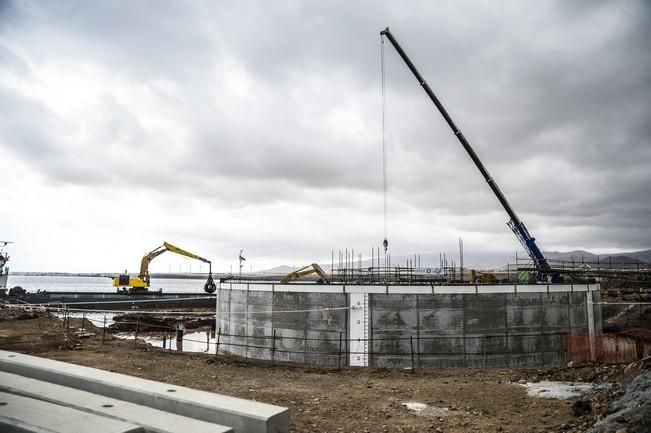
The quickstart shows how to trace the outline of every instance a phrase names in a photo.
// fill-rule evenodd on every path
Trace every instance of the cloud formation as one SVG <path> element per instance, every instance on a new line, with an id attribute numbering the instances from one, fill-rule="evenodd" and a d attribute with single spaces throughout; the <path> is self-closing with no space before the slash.
<path id="1" fill-rule="evenodd" d="M 139 2 L 135 3 L 2 1 L 0 7 L 0 147 L 5 165 L 0 214 L 5 230 L 2 236 L 16 241 L 16 267 L 23 270 L 113 270 L 136 262 L 141 253 L 165 240 L 204 251 L 227 267 L 244 247 L 259 267 L 329 258 L 331 250 L 349 246 L 365 251 L 383 240 L 382 203 L 379 31 L 388 25 L 453 116 L 543 249 L 639 249 L 651 247 L 651 63 L 651 8 L 647 2 L 548 2 L 526 5 L 519 2 L 417 2 L 404 5 L 393 2 Z M 386 44 L 390 195 L 389 235 L 394 254 L 454 250 L 458 235 L 466 239 L 467 249 L 513 251 L 519 246 L 505 225 L 506 216 L 474 166 L 392 48 Z"/>

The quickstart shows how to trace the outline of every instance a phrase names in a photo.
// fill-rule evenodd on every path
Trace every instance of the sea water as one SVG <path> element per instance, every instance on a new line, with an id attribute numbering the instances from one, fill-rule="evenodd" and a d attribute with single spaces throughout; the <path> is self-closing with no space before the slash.
<path id="1" fill-rule="evenodd" d="M 10 274 L 8 280 L 7 287 L 12 287 L 19 286 L 30 292 L 37 292 L 38 290 L 52 292 L 64 291 L 77 292 L 112 292 L 116 290 L 112 285 L 112 279 L 108 277 L 66 276 L 19 276 Z M 150 291 L 156 291 L 161 288 L 165 292 L 204 293 L 203 288 L 206 280 L 200 277 L 196 279 L 152 278 L 151 281 Z"/>

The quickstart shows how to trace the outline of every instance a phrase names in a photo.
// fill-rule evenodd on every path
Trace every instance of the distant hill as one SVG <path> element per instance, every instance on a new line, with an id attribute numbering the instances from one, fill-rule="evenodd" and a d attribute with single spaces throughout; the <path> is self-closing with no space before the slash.
<path id="1" fill-rule="evenodd" d="M 553 260 L 560 260 L 592 263 L 593 262 L 610 263 L 614 265 L 624 263 L 632 264 L 639 263 L 644 265 L 651 263 L 651 250 L 647 250 L 612 254 L 597 254 L 583 250 L 574 250 L 569 252 L 549 251 L 543 252 L 546 258 Z M 514 264 L 514 253 L 486 252 L 468 252 L 464 253 L 464 268 L 495 269 L 503 267 L 508 263 Z M 391 264 L 406 266 L 409 261 L 417 263 L 420 259 L 420 267 L 439 267 L 442 259 L 440 253 L 423 253 L 414 255 L 391 256 Z M 292 266 L 282 265 L 260 272 L 272 274 L 284 274 L 294 271 Z M 452 255 L 446 254 L 447 263 L 459 267 L 459 259 L 458 252 Z M 377 265 L 377 259 L 373 264 L 369 258 L 365 258 L 360 264 L 357 260 L 354 265 L 364 268 Z M 329 271 L 331 267 L 331 263 L 320 263 L 323 269 Z M 523 251 L 521 258 L 526 257 Z"/>
<path id="2" fill-rule="evenodd" d="M 261 273 L 280 274 L 286 274 L 291 272 L 295 269 L 293 267 L 285 265 L 281 265 L 267 270 L 261 271 Z"/>
<path id="3" fill-rule="evenodd" d="M 582 250 L 574 250 L 576 251 L 564 252 L 553 251 L 549 252 L 543 252 L 546 258 L 556 260 L 579 261 L 594 262 L 598 261 L 604 263 L 610 262 L 613 263 L 634 263 L 647 264 L 651 263 L 651 250 L 647 250 L 610 254 L 595 254 L 591 252 Z"/>

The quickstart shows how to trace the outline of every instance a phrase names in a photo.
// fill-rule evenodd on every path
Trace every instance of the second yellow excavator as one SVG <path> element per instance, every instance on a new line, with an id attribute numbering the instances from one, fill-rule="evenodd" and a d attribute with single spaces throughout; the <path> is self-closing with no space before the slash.
<path id="1" fill-rule="evenodd" d="M 312 274 L 316 274 L 319 276 L 319 280 L 317 280 L 317 283 L 322 284 L 330 284 L 330 281 L 326 274 L 320 266 L 316 263 L 312 263 L 312 264 L 301 268 L 290 273 L 284 276 L 281 281 L 281 284 L 287 284 L 291 281 L 298 279 L 304 276 Z"/>
<path id="2" fill-rule="evenodd" d="M 130 294 L 146 292 L 150 286 L 150 282 L 149 265 L 152 260 L 167 251 L 171 252 L 204 262 L 209 264 L 209 273 L 208 278 L 204 286 L 204 291 L 211 294 L 216 291 L 216 286 L 212 277 L 211 261 L 197 255 L 184 250 L 168 243 L 164 243 L 142 257 L 140 268 L 140 272 L 138 276 L 134 277 L 125 272 L 125 273 L 113 278 L 113 287 L 121 287 Z"/>

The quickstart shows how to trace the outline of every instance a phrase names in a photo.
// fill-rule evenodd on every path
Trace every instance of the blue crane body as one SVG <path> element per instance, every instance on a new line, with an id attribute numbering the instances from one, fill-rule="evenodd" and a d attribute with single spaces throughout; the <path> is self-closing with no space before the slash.
<path id="1" fill-rule="evenodd" d="M 483 164 L 468 141 L 452 119 L 445 108 L 427 83 L 420 74 L 405 52 L 387 27 L 380 34 L 387 37 L 399 55 L 411 71 L 419 83 L 430 98 L 441 114 L 482 175 L 510 218 L 507 224 L 521 243 L 525 250 L 532 260 L 536 268 L 541 275 L 547 275 L 554 282 L 559 280 L 558 274 L 554 273 L 546 259 L 524 224 L 519 218 L 496 183 Z"/>

